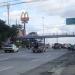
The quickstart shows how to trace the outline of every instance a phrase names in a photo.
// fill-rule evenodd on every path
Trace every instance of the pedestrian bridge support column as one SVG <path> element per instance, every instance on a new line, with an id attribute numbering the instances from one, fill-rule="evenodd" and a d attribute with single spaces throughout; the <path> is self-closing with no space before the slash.
<path id="1" fill-rule="evenodd" d="M 45 36 L 44 38 L 44 46 L 45 44 Z"/>

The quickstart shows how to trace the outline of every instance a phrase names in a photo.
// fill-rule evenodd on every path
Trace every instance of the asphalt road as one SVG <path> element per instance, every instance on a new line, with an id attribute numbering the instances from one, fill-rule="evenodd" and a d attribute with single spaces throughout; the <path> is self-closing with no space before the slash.
<path id="1" fill-rule="evenodd" d="M 1 53 L 0 56 L 0 75 L 21 75 L 19 74 L 24 73 L 41 65 L 53 60 L 63 55 L 68 51 L 64 50 L 54 50 L 50 49 L 46 52 L 42 53 L 32 53 L 31 50 L 23 49 L 19 49 L 19 52 L 13 53 Z"/>

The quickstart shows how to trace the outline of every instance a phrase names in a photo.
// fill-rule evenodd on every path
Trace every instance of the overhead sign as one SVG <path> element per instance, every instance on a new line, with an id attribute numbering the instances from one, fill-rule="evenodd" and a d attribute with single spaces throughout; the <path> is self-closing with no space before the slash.
<path id="1" fill-rule="evenodd" d="M 66 24 L 69 25 L 75 25 L 75 18 L 66 18 Z"/>
<path id="2" fill-rule="evenodd" d="M 75 18 L 66 18 L 66 24 L 69 25 L 75 25 Z"/>

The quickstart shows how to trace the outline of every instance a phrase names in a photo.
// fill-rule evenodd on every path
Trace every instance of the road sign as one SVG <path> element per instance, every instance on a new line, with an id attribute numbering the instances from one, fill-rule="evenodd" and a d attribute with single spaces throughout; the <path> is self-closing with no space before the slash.
<path id="1" fill-rule="evenodd" d="M 66 18 L 66 25 L 75 25 L 75 18 Z"/>

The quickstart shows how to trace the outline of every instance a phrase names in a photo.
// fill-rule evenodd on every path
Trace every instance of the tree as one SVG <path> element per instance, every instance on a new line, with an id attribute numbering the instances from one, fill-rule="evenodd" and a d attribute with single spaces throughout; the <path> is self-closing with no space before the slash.
<path id="1" fill-rule="evenodd" d="M 4 23 L 6 22 L 0 19 L 0 44 L 3 40 L 4 41 L 10 37 L 11 38 L 13 38 L 17 36 L 18 31 L 17 30 L 17 26 L 16 25 L 12 25 L 12 27 L 11 27 Z"/>
<path id="2" fill-rule="evenodd" d="M 18 24 L 19 25 L 12 25 L 10 32 L 11 39 L 14 43 L 16 40 L 16 38 L 19 32 L 19 29 L 20 31 L 22 29 L 22 25 Z"/>
<path id="3" fill-rule="evenodd" d="M 0 21 L 0 42 L 5 40 L 8 36 L 10 31 L 10 27 L 5 24 L 5 21 L 1 20 Z"/>

